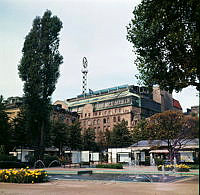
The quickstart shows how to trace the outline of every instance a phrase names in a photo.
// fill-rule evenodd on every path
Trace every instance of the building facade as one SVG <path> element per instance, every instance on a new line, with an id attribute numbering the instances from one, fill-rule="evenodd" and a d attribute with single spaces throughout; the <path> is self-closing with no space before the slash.
<path id="1" fill-rule="evenodd" d="M 134 126 L 139 120 L 143 118 L 147 118 L 154 114 L 168 109 L 168 108 L 162 101 L 159 101 L 158 97 L 159 95 L 157 93 L 157 98 L 156 100 L 154 90 L 146 87 L 140 87 L 132 85 L 123 85 L 115 87 L 104 89 L 96 91 L 91 91 L 87 94 L 78 95 L 77 97 L 68 99 L 62 102 L 70 112 L 78 112 L 80 122 L 83 129 L 94 128 L 97 135 L 99 131 L 113 130 L 114 125 L 122 121 L 123 119 L 128 122 L 128 127 L 130 128 Z M 171 102 L 167 101 L 171 106 L 169 109 L 173 107 L 173 98 L 170 98 Z"/>

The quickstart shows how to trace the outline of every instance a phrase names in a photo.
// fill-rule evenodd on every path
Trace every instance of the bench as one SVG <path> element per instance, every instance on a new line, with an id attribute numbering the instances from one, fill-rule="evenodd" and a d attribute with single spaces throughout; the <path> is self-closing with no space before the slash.
<path id="1" fill-rule="evenodd" d="M 87 174 L 91 175 L 92 174 L 92 170 L 80 170 L 82 171 L 78 171 L 77 174 L 80 175 Z"/>

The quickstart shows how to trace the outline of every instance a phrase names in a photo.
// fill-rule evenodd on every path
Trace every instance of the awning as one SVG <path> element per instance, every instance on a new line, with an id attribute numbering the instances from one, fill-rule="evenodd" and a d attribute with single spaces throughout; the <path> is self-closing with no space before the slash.
<path id="1" fill-rule="evenodd" d="M 148 153 L 169 153 L 169 151 L 167 150 L 152 150 Z"/>

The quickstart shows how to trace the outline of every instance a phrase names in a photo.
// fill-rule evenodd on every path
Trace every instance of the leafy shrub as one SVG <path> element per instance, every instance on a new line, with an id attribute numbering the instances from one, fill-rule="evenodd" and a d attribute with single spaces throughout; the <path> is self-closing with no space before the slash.
<path id="1" fill-rule="evenodd" d="M 115 163 L 117 164 L 100 164 L 96 165 L 96 168 L 102 168 L 115 169 L 123 169 L 123 165 L 119 163 Z"/>
<path id="2" fill-rule="evenodd" d="M 0 170 L 0 182 L 18 183 L 38 183 L 47 181 L 47 175 L 46 171 L 42 170 L 37 170 L 23 169 L 23 168 L 19 170 L 14 169 L 10 169 Z"/>
<path id="3" fill-rule="evenodd" d="M 164 164 L 164 160 L 159 158 L 155 158 L 154 161 L 155 159 L 155 163 L 157 166 L 162 165 Z"/>
<path id="4" fill-rule="evenodd" d="M 17 157 L 15 156 L 3 154 L 0 154 L 0 161 L 17 161 Z"/>
<path id="5" fill-rule="evenodd" d="M 190 166 L 184 164 L 180 164 L 175 166 L 175 170 L 178 172 L 188 172 L 190 168 Z"/>
<path id="6" fill-rule="evenodd" d="M 25 168 L 26 166 L 24 163 L 12 161 L 0 161 L 0 167 L 1 169 L 12 168 Z"/>
<path id="7" fill-rule="evenodd" d="M 150 166 L 150 157 L 149 156 L 145 156 L 145 161 L 144 165 L 146 166 Z"/>
<path id="8" fill-rule="evenodd" d="M 45 155 L 43 161 L 46 167 L 48 167 L 52 161 L 57 160 L 59 161 L 59 158 L 57 156 Z M 56 163 L 56 165 L 59 165 L 59 163 Z M 55 164 L 54 163 L 54 165 L 55 165 Z"/>
<path id="9" fill-rule="evenodd" d="M 190 169 L 199 169 L 199 164 L 190 164 Z"/>

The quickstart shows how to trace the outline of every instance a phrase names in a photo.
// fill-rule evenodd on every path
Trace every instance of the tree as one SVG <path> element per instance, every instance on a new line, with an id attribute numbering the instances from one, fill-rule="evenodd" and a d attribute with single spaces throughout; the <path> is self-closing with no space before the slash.
<path id="1" fill-rule="evenodd" d="M 58 49 L 59 45 L 59 33 L 62 27 L 62 23 L 57 16 L 52 16 L 51 11 L 47 10 L 44 14 L 42 18 L 38 17 L 34 19 L 32 28 L 29 33 L 26 37 L 22 51 L 23 55 L 20 62 L 18 66 L 19 73 L 19 77 L 24 81 L 24 94 L 25 114 L 27 121 L 27 128 L 30 132 L 31 136 L 31 140 L 30 141 L 33 146 L 36 146 L 38 158 L 43 158 L 45 140 L 47 136 L 48 124 L 49 126 L 50 108 L 51 108 L 50 103 L 51 96 L 55 89 L 55 85 L 59 76 L 59 67 L 62 62 L 62 57 L 59 53 Z"/>
<path id="2" fill-rule="evenodd" d="M 17 117 L 13 118 L 11 122 L 12 130 L 12 142 L 14 145 L 15 146 L 27 146 L 29 145 L 29 141 L 31 138 L 28 131 L 27 130 L 26 125 L 26 121 L 24 113 L 22 107 L 20 111 L 17 115 Z"/>
<path id="3" fill-rule="evenodd" d="M 98 147 L 99 151 L 102 151 L 109 148 L 111 145 L 111 140 L 110 135 L 111 137 L 111 132 L 108 130 L 104 130 L 106 131 L 99 131 L 97 134 L 98 139 L 97 142 Z"/>
<path id="4" fill-rule="evenodd" d="M 69 128 L 65 123 L 58 121 L 53 124 L 52 125 L 51 130 L 52 128 L 50 135 L 51 133 L 51 137 L 52 143 L 55 147 L 59 148 L 59 154 L 62 154 L 64 146 L 68 146 L 70 137 Z"/>
<path id="5" fill-rule="evenodd" d="M 76 121 L 72 123 L 69 127 L 70 137 L 68 146 L 72 149 L 70 150 L 81 150 L 82 148 L 82 138 L 81 131 L 80 122 L 78 121 Z"/>
<path id="6" fill-rule="evenodd" d="M 1 151 L 5 153 L 6 153 L 10 152 L 8 151 L 8 147 L 10 142 L 10 126 L 8 122 L 8 117 L 5 111 L 5 107 L 3 101 L 3 96 L 0 96 L 0 143 Z"/>
<path id="7" fill-rule="evenodd" d="M 198 91 L 200 88 L 199 79 L 200 65 L 200 38 L 199 34 L 200 30 L 200 19 L 199 15 L 200 11 L 200 1 L 196 0 L 175 0 L 171 1 L 165 0 L 160 1 L 154 0 L 144 0 L 133 10 L 134 17 L 127 27 L 127 38 L 133 45 L 135 52 L 137 55 L 136 64 L 140 74 L 138 77 L 145 85 L 151 86 L 158 83 L 160 87 L 171 92 L 174 90 L 179 91 L 188 86 L 196 86 Z"/>
<path id="8" fill-rule="evenodd" d="M 198 131 L 197 123 L 198 125 L 197 118 L 196 118 L 189 116 L 184 116 L 182 112 L 178 111 L 169 111 L 171 110 L 160 113 L 154 115 L 149 118 L 146 132 L 148 132 L 149 138 L 149 140 L 154 140 L 156 139 L 161 140 L 167 143 L 167 148 L 169 152 L 169 158 L 171 162 L 172 162 L 176 153 L 188 143 L 192 139 L 196 138 L 198 135 L 197 129 Z"/>
<path id="9" fill-rule="evenodd" d="M 146 119 L 143 119 L 139 121 L 134 127 L 131 133 L 132 133 L 133 141 L 135 143 L 142 140 L 148 140 L 150 136 L 150 134 L 148 133 L 150 133 L 147 128 L 148 122 Z"/>
<path id="10" fill-rule="evenodd" d="M 82 138 L 83 142 L 83 150 L 96 151 L 97 149 L 97 145 L 95 141 L 95 130 L 92 128 L 87 128 L 89 129 L 85 129 L 83 132 Z"/>
<path id="11" fill-rule="evenodd" d="M 111 131 L 110 139 L 110 143 L 111 147 L 117 147 L 117 148 L 130 146 L 132 143 L 132 138 L 129 130 L 127 126 L 128 124 L 128 122 L 124 120 L 122 120 L 122 122 L 115 125 L 112 132 Z"/>

